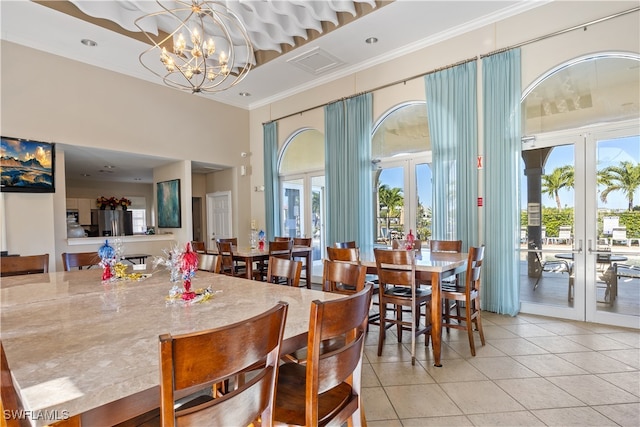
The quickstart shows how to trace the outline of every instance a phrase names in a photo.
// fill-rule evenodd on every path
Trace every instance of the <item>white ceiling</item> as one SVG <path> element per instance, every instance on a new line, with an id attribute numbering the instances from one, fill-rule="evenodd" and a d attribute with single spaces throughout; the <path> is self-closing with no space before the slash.
<path id="1" fill-rule="evenodd" d="M 241 83 L 227 91 L 211 95 L 192 95 L 206 96 L 216 101 L 247 109 L 252 109 L 411 52 L 426 46 L 539 6 L 548 1 L 511 0 L 486 1 L 414 0 L 396 0 L 348 24 L 334 30 L 252 70 Z M 2 39 L 162 85 L 162 83 L 139 63 L 138 55 L 149 46 L 120 33 L 103 28 L 27 0 L 1 0 L 0 5 L 1 17 L 0 29 Z M 341 64 L 323 73 L 312 73 L 290 63 L 293 58 L 309 54 L 318 48 L 336 59 Z M 94 150 L 73 150 L 66 156 L 68 173 L 82 173 L 74 166 L 80 163 L 89 164 Z M 105 151 L 94 157 L 95 163 L 125 165 L 123 157 L 113 158 Z M 141 171 L 141 159 L 134 159 L 130 173 L 140 175 L 142 182 L 150 182 L 151 170 Z M 80 43 L 81 38 L 97 41 L 97 47 L 90 48 Z M 130 9 L 133 1 L 105 2 L 94 3 L 117 4 Z M 147 166 L 152 167 L 171 160 L 167 159 L 156 159 Z M 376 37 L 379 41 L 375 44 L 364 43 L 367 37 Z M 275 0 L 275 3 L 303 3 L 298 0 Z M 244 0 L 245 3 L 257 6 L 256 0 Z M 240 96 L 241 91 L 251 93 L 249 97 Z M 347 1 L 332 0 L 333 3 L 351 3 Z M 325 3 L 331 0 L 324 0 L 316 3 Z M 195 165 L 199 166 L 216 167 L 212 165 Z M 281 29 L 287 26 L 272 26 Z"/>

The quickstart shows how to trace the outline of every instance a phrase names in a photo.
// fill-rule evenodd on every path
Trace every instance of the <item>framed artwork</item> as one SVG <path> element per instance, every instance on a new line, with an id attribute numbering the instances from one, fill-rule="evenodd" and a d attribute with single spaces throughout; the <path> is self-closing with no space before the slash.
<path id="1" fill-rule="evenodd" d="M 55 145 L 56 144 L 1 136 L 0 160 L 1 192 L 55 193 L 54 179 L 55 175 Z"/>
<path id="2" fill-rule="evenodd" d="M 157 197 L 158 219 L 158 228 L 181 228 L 181 215 L 180 192 L 180 179 L 176 179 L 157 183 Z"/>

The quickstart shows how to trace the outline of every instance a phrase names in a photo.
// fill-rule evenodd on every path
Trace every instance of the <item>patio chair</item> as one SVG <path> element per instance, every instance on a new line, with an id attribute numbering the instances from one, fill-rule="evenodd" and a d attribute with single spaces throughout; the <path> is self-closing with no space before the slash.
<path id="1" fill-rule="evenodd" d="M 572 271 L 573 263 L 568 261 L 569 260 L 561 259 L 544 260 L 542 252 L 536 251 L 535 254 L 538 262 L 540 266 L 540 271 L 533 288 L 534 292 L 536 290 L 542 277 L 544 272 L 563 273 L 567 273 L 572 277 Z M 571 289 L 569 289 L 569 294 L 571 294 Z M 571 288 L 571 283 L 569 284 L 570 288 Z"/>

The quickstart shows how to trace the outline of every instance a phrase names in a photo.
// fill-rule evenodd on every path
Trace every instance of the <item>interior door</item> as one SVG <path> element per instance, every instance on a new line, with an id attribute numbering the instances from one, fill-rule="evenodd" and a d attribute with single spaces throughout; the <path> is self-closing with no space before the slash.
<path id="1" fill-rule="evenodd" d="M 228 238 L 233 237 L 232 220 L 231 191 L 209 193 L 206 195 L 207 207 L 207 228 L 209 237 L 206 241 L 207 249 L 214 249 L 216 239 L 221 238 Z"/>

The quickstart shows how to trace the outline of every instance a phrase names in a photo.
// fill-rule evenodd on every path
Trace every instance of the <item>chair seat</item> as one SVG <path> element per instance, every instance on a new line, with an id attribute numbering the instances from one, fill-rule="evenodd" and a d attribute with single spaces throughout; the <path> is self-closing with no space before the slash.
<path id="1" fill-rule="evenodd" d="M 390 296 L 402 296 L 404 297 L 411 296 L 411 288 L 404 286 L 399 286 L 397 287 L 392 287 L 386 290 L 385 291 L 385 295 Z M 423 298 L 428 297 L 431 293 L 431 288 L 416 288 L 416 298 Z"/>
<path id="2" fill-rule="evenodd" d="M 294 363 L 288 363 L 280 366 L 278 377 L 278 386 L 276 396 L 275 419 L 281 424 L 305 426 L 304 412 L 298 409 L 305 406 L 306 372 L 306 365 Z M 326 425 L 335 414 L 351 404 L 355 404 L 356 397 L 352 392 L 352 387 L 344 382 L 331 389 L 320 394 L 318 398 L 318 425 Z"/>

